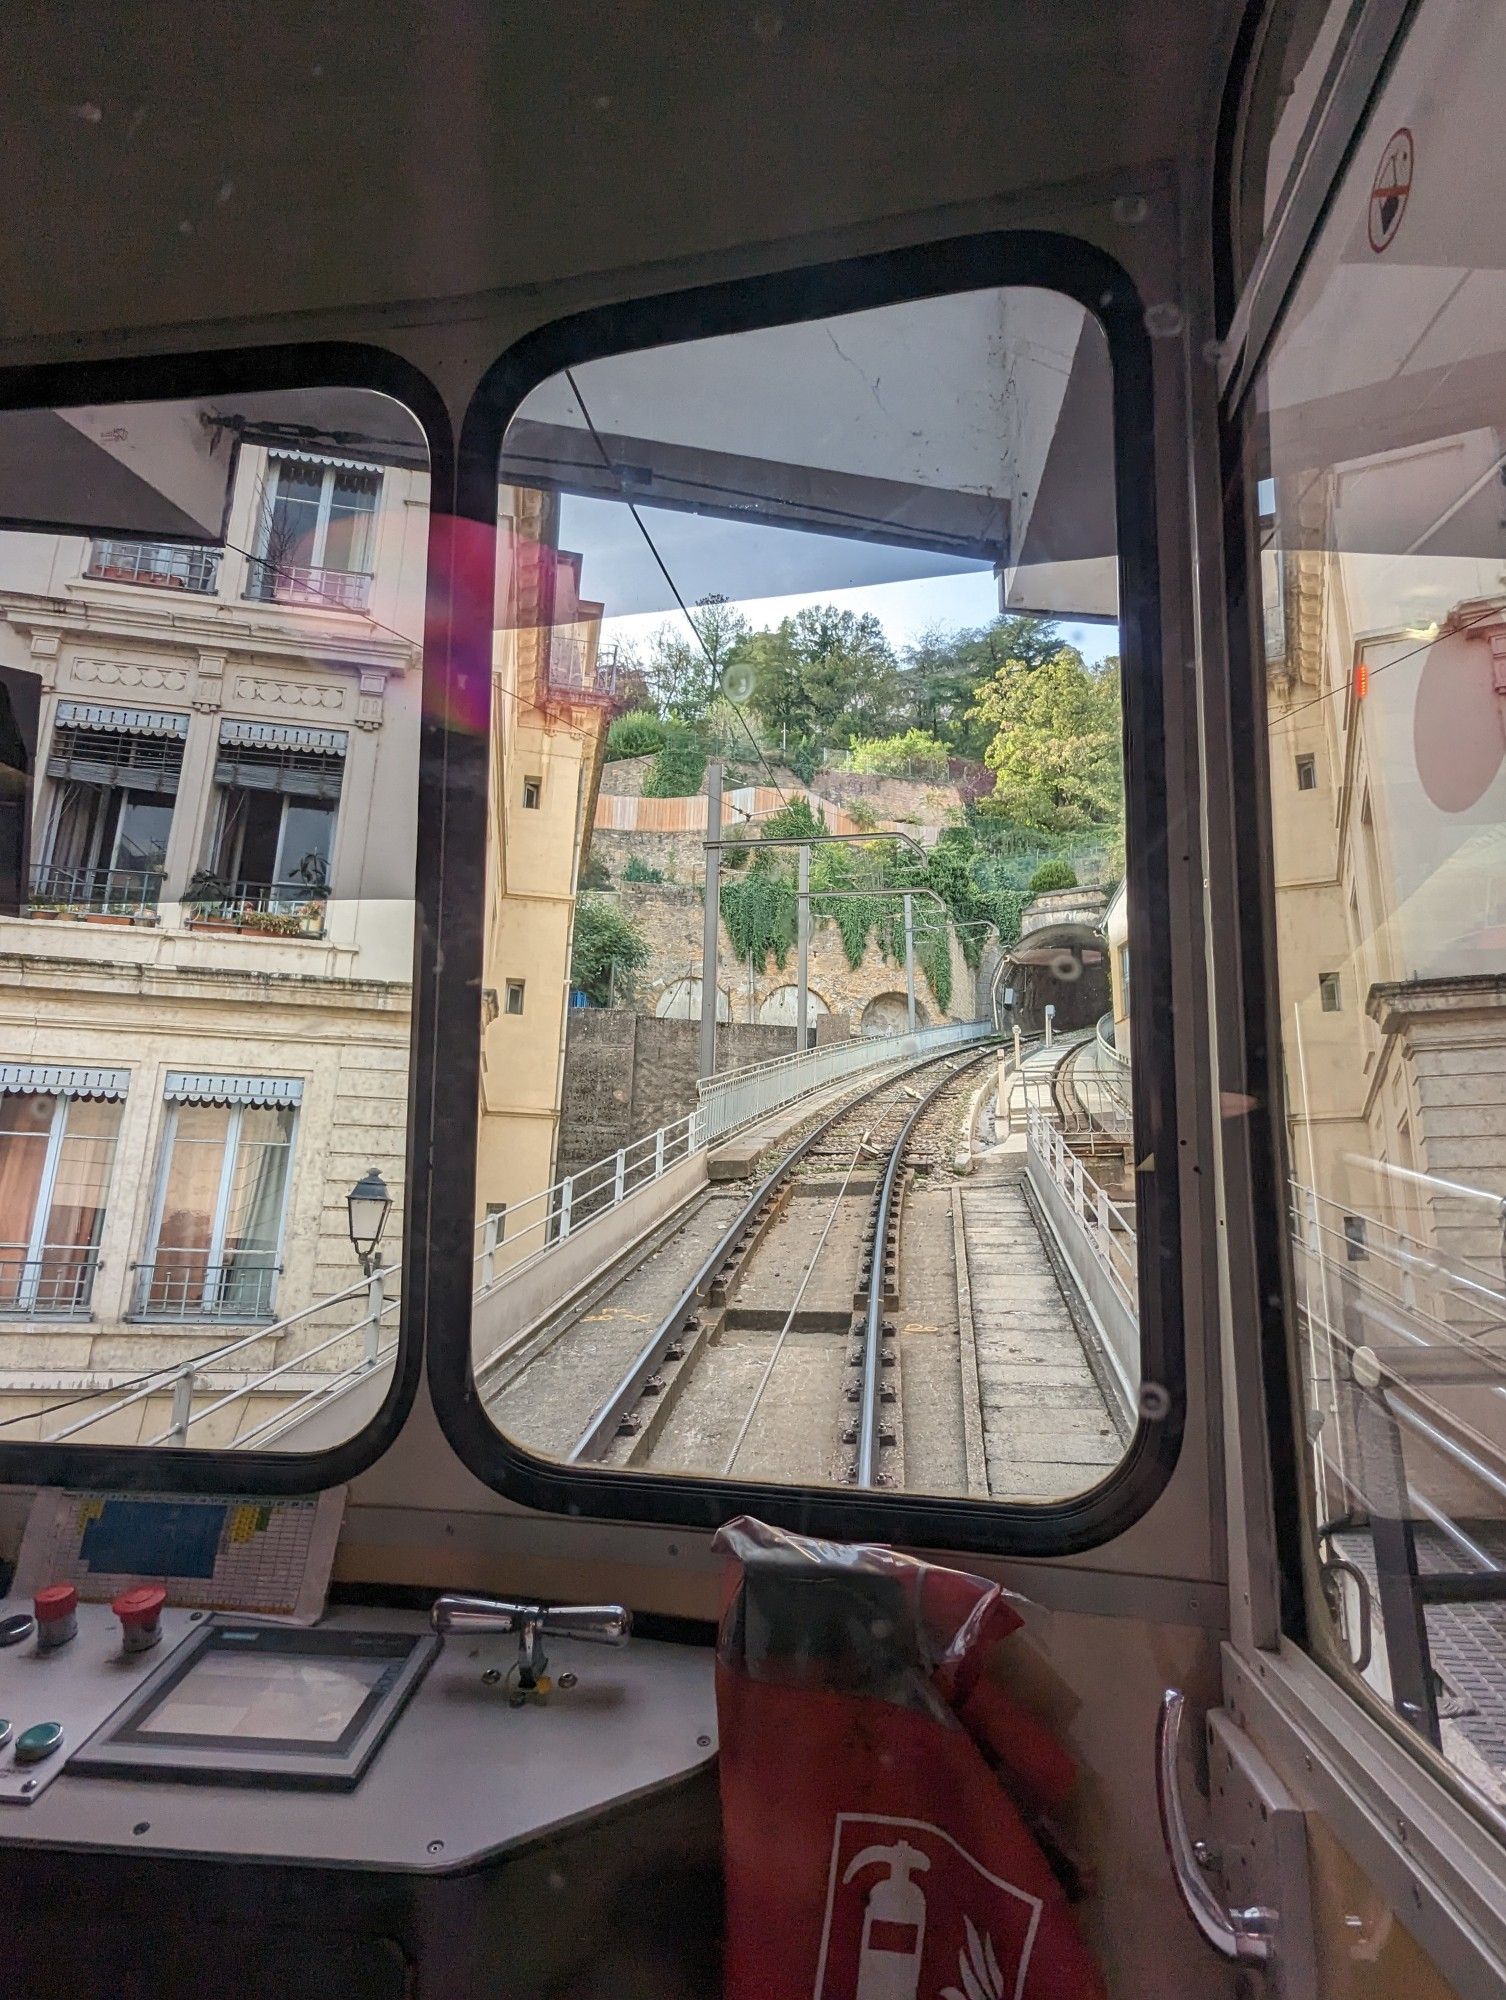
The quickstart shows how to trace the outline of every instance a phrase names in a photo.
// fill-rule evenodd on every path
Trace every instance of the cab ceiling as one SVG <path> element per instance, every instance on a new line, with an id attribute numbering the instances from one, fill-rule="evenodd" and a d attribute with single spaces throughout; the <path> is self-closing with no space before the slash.
<path id="1" fill-rule="evenodd" d="M 9 342 L 486 293 L 768 242 L 1140 168 L 1184 154 L 1210 132 L 1237 0 L 781 0 L 325 0 L 236 0 L 35 0 L 8 12 L 0 119 L 7 184 L 0 261 Z"/>

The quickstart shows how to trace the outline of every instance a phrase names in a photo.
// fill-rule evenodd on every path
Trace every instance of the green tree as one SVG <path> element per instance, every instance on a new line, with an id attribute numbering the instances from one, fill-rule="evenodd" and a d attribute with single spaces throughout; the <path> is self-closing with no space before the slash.
<path id="1" fill-rule="evenodd" d="M 898 665 L 879 618 L 829 605 L 807 606 L 775 628 L 751 634 L 738 650 L 753 671 L 752 705 L 768 735 L 786 752 L 794 744 L 814 740 L 833 747 L 845 747 L 854 736 L 882 734 L 894 717 L 898 688 Z"/>
<path id="2" fill-rule="evenodd" d="M 906 649 L 900 675 L 900 708 L 904 721 L 941 739 L 956 756 L 981 759 L 990 740 L 987 728 L 971 718 L 979 686 L 1011 658 L 1034 669 L 1063 649 L 1059 627 L 1051 620 L 1010 613 L 982 627 L 966 629 L 930 628 Z"/>
<path id="3" fill-rule="evenodd" d="M 684 618 L 668 619 L 650 635 L 644 657 L 637 663 L 659 713 L 675 720 L 692 724 L 704 718 L 716 699 L 725 669 L 751 634 L 746 617 L 721 594 L 711 593 L 699 600 L 688 614 L 692 631 L 686 632 Z"/>
<path id="4" fill-rule="evenodd" d="M 1064 647 L 1036 666 L 1017 659 L 1007 660 L 979 689 L 971 716 L 992 731 L 984 759 L 996 773 L 996 792 L 979 804 L 980 814 L 1052 833 L 1119 824 L 1124 810 L 1118 661 L 1112 659 L 1095 668 L 1088 667 L 1074 648 Z"/>
<path id="5" fill-rule="evenodd" d="M 572 946 L 570 982 L 596 1005 L 608 1005 L 613 996 L 622 999 L 631 987 L 632 975 L 648 960 L 649 946 L 640 931 L 610 898 L 585 894 L 577 900 Z"/>

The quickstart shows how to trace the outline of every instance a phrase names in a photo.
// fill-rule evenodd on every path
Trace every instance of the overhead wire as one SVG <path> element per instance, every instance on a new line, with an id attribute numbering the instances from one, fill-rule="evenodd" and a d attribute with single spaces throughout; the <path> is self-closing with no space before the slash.
<path id="1" fill-rule="evenodd" d="M 715 691 L 732 709 L 755 754 L 785 806 L 791 802 L 748 722 L 742 706 L 725 689 L 723 678 L 699 628 L 635 502 L 624 494 L 624 501 L 650 553 L 712 672 Z M 591 415 L 572 368 L 564 372 L 605 470 L 620 480 L 619 470 L 613 463 Z"/>

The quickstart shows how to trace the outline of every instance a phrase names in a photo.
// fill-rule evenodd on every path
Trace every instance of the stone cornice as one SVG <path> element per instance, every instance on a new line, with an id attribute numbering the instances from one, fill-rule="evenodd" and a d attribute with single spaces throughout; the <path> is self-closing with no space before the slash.
<path id="1" fill-rule="evenodd" d="M 1366 1011 L 1387 1035 L 1394 1034 L 1406 1023 L 1426 1018 L 1506 1011 L 1506 975 L 1470 974 L 1372 985 L 1366 999 Z"/>
<path id="2" fill-rule="evenodd" d="M 305 662 L 327 668 L 378 668 L 397 676 L 418 665 L 421 647 L 396 636 L 344 629 L 324 622 L 306 629 L 229 610 L 123 605 L 116 599 L 33 597 L 0 590 L 0 618 L 23 634 L 78 638 L 181 649 L 191 653 L 207 650 L 269 660 Z"/>

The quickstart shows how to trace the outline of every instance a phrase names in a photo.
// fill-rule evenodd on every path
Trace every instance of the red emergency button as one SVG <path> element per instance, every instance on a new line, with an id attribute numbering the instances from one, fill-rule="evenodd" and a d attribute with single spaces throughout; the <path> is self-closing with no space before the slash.
<path id="1" fill-rule="evenodd" d="M 61 1583 L 43 1587 L 34 1594 L 34 1613 L 37 1623 L 37 1648 L 43 1651 L 59 1647 L 69 1642 L 76 1635 L 78 1597 L 76 1587 L 71 1584 Z"/>
<path id="2" fill-rule="evenodd" d="M 112 1610 L 122 1624 L 123 1649 L 128 1653 L 148 1650 L 161 1638 L 160 1615 L 166 1603 L 167 1593 L 161 1585 L 147 1585 L 134 1588 L 118 1596 L 112 1603 Z"/>

